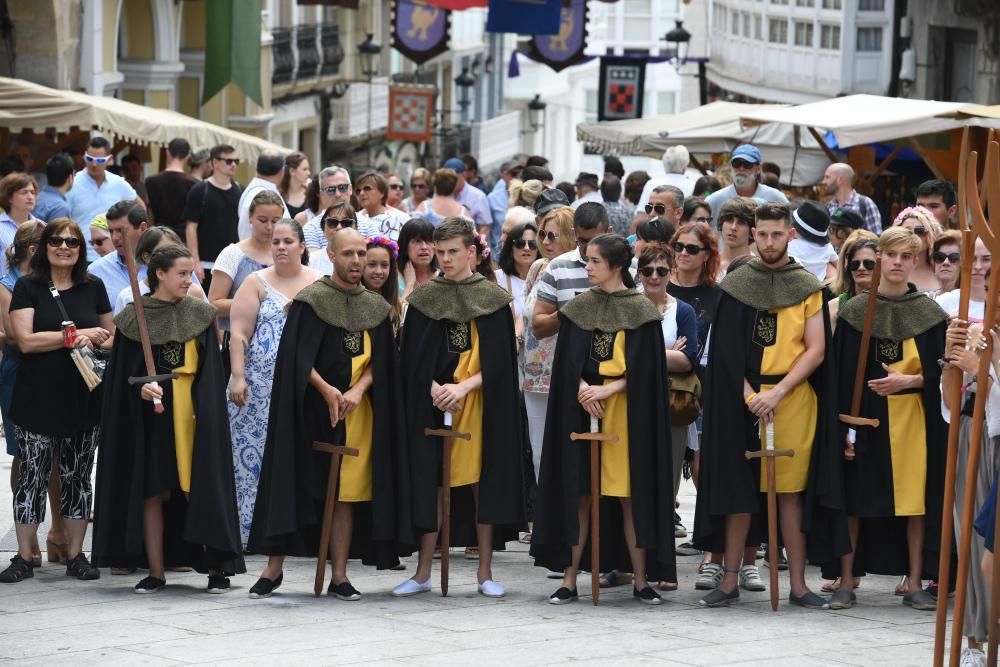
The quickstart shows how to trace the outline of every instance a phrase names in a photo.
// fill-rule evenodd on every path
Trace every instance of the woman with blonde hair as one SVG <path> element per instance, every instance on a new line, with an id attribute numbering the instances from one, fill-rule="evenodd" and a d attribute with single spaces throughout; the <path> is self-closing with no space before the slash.
<path id="1" fill-rule="evenodd" d="M 414 170 L 410 178 L 410 189 L 411 195 L 401 202 L 401 206 L 404 211 L 412 215 L 418 210 L 423 202 L 430 197 L 431 190 L 432 176 L 430 171 L 422 166 Z"/>
<path id="2" fill-rule="evenodd" d="M 531 209 L 545 187 L 541 180 L 531 179 L 523 182 L 515 179 L 510 183 L 510 193 L 508 203 L 508 208 L 519 206 L 523 206 Z"/>
<path id="3" fill-rule="evenodd" d="M 105 256 L 114 250 L 106 215 L 102 214 L 95 217 L 90 225 L 90 244 L 101 257 Z"/>
<path id="4" fill-rule="evenodd" d="M 893 226 L 901 226 L 910 230 L 917 235 L 922 243 L 922 249 L 917 255 L 917 263 L 910 275 L 910 279 L 920 292 L 933 293 L 939 289 L 939 283 L 935 275 L 931 254 L 933 243 L 942 233 L 942 229 L 931 211 L 922 206 L 917 205 L 903 209 L 896 217 L 893 222 Z"/>

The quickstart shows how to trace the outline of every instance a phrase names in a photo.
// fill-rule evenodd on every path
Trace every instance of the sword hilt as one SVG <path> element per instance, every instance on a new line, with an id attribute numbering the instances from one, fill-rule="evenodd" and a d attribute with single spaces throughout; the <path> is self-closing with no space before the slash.
<path id="1" fill-rule="evenodd" d="M 748 460 L 762 458 L 794 457 L 796 451 L 792 450 L 763 449 L 756 451 L 745 451 L 745 458 Z"/>
<path id="2" fill-rule="evenodd" d="M 425 428 L 424 431 L 424 436 L 434 436 L 446 438 L 455 438 L 470 441 L 472 437 L 471 433 L 447 429 Z"/>
<path id="3" fill-rule="evenodd" d="M 174 372 L 164 374 L 143 376 L 132 376 L 128 377 L 128 384 L 130 385 L 151 383 L 176 379 L 180 376 Z"/>

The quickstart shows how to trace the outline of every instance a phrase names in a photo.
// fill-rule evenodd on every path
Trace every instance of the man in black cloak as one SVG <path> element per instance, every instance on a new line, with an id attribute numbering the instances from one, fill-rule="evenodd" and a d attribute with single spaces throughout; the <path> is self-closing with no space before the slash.
<path id="1" fill-rule="evenodd" d="M 419 561 L 415 575 L 392 590 L 395 596 L 407 596 L 431 590 L 431 564 L 437 539 L 442 468 L 442 439 L 424 435 L 424 428 L 444 428 L 446 412 L 452 417 L 448 428 L 473 435 L 471 440 L 454 439 L 451 460 L 451 544 L 479 547 L 478 591 L 489 597 L 502 597 L 506 590 L 492 578 L 492 550 L 513 539 L 525 520 L 522 473 L 524 432 L 518 394 L 515 341 L 510 294 L 471 269 L 476 257 L 475 237 L 470 223 L 462 218 L 447 218 L 433 231 L 438 263 L 444 274 L 412 291 L 403 328 L 401 350 L 410 451 L 414 532 L 421 535 Z"/>
<path id="2" fill-rule="evenodd" d="M 725 577 L 719 586 L 700 601 L 703 606 L 723 606 L 739 597 L 738 576 L 744 547 L 759 544 L 766 533 L 766 516 L 758 514 L 765 503 L 766 480 L 760 460 L 746 461 L 745 452 L 761 449 L 761 432 L 773 422 L 774 448 L 795 450 L 795 456 L 776 458 L 776 482 L 781 533 L 788 555 L 791 590 L 788 601 L 808 608 L 825 608 L 826 601 L 808 589 L 804 577 L 806 558 L 819 563 L 850 550 L 844 508 L 842 478 L 842 448 L 838 447 L 834 365 L 823 354 L 830 348 L 831 330 L 821 282 L 787 255 L 792 215 L 784 204 L 764 204 L 756 210 L 756 243 L 760 257 L 729 273 L 719 286 L 723 292 L 712 328 L 704 420 L 699 491 L 696 504 L 695 547 L 716 553 L 725 552 Z"/>
<path id="3" fill-rule="evenodd" d="M 268 430 L 248 550 L 271 556 L 257 583 L 251 588 L 250 598 L 267 598 L 281 583 L 284 556 L 317 556 L 331 455 L 313 449 L 315 441 L 359 449 L 359 457 L 345 456 L 341 461 L 333 519 L 331 558 L 333 574 L 328 594 L 350 602 L 362 596 L 347 579 L 347 558 L 354 557 L 383 570 L 397 566 L 399 556 L 413 540 L 410 530 L 409 486 L 398 363 L 388 302 L 360 285 L 366 252 L 366 239 L 353 229 L 343 229 L 336 234 L 332 243 L 333 273 L 301 291 L 292 302 L 276 359 Z"/>

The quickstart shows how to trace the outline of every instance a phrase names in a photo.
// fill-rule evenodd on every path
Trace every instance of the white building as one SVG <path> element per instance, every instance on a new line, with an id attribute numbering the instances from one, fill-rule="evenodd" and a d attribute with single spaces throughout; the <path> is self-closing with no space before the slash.
<path id="1" fill-rule="evenodd" d="M 892 76 L 892 48 L 894 0 L 709 0 L 710 43 L 711 47 L 708 75 L 719 98 L 800 104 L 849 93 L 887 94 Z"/>
<path id="2" fill-rule="evenodd" d="M 546 156 L 557 180 L 572 180 L 580 170 L 602 174 L 604 164 L 600 155 L 585 155 L 583 146 L 574 139 L 577 123 L 597 121 L 598 108 L 599 58 L 558 72 L 519 55 L 520 76 L 507 81 L 506 95 L 509 108 L 523 108 L 521 151 Z M 589 2 L 588 43 L 585 53 L 614 55 L 635 54 L 661 55 L 672 49 L 663 39 L 679 19 L 683 20 L 685 8 L 680 0 L 621 0 L 613 4 Z M 681 111 L 681 77 L 671 63 L 650 64 L 646 67 L 643 116 Z M 537 93 L 546 105 L 543 124 L 536 130 L 532 128 L 526 105 Z M 626 171 L 638 168 L 663 171 L 658 162 L 644 158 L 624 158 Z M 505 52 L 507 61 L 516 45 L 515 37 L 508 36 Z M 693 44 L 704 36 L 693 36 L 690 56 L 699 53 Z M 693 91 L 697 105 L 697 85 L 684 89 Z M 686 72 L 696 71 L 688 64 Z"/>

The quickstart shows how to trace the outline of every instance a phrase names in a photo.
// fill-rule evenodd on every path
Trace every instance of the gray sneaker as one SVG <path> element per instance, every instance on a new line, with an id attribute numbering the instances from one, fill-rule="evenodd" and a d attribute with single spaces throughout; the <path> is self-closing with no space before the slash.
<path id="1" fill-rule="evenodd" d="M 760 576 L 759 571 L 756 565 L 743 565 L 739 572 L 739 586 L 747 591 L 760 592 L 765 591 L 766 587 Z"/>
<path id="2" fill-rule="evenodd" d="M 696 590 L 711 590 L 716 589 L 724 578 L 724 570 L 722 565 L 710 562 L 705 564 L 700 575 L 696 581 L 695 586 Z"/>
<path id="3" fill-rule="evenodd" d="M 909 592 L 904 595 L 902 604 L 918 610 L 931 611 L 936 611 L 937 599 L 922 589 L 917 591 Z"/>
<path id="4" fill-rule="evenodd" d="M 835 592 L 829 600 L 829 608 L 833 610 L 851 609 L 857 601 L 856 594 L 852 591 L 847 590 L 847 588 L 843 586 Z"/>

